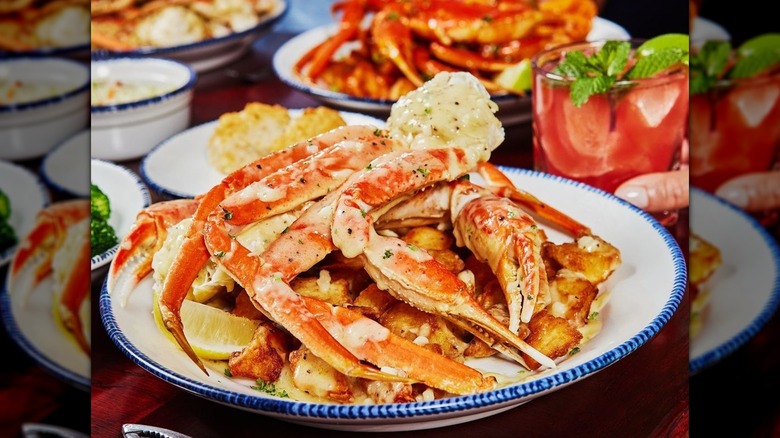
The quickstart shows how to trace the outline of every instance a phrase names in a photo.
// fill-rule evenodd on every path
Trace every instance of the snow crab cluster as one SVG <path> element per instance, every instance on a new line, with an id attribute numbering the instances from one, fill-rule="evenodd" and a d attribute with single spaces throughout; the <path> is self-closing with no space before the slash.
<path id="1" fill-rule="evenodd" d="M 343 126 L 245 165 L 198 198 L 156 204 L 140 214 L 135 227 L 124 239 L 108 274 L 112 297 L 123 303 L 136 284 L 154 270 L 160 312 L 166 327 L 183 351 L 208 375 L 208 370 L 185 337 L 180 310 L 194 289 L 211 289 L 207 298 L 231 296 L 231 311 L 262 320 L 251 343 L 228 360 L 229 373 L 274 383 L 287 374 L 296 389 L 332 402 L 403 402 L 484 391 L 496 387 L 496 379 L 464 363 L 470 357 L 500 355 L 530 370 L 548 369 L 578 345 L 599 285 L 620 265 L 620 251 L 591 232 L 586 227 L 517 187 L 488 161 L 493 150 L 503 142 L 504 133 L 487 90 L 473 74 L 442 72 L 395 103 L 386 130 L 370 126 Z M 534 218 L 552 221 L 577 239 L 560 245 L 550 243 Z M 481 187 L 466 178 L 472 172 L 479 171 L 488 183 Z M 325 292 L 335 283 L 345 284 L 340 294 Z"/>
<path id="2" fill-rule="evenodd" d="M 475 1 L 453 0 L 345 0 L 334 3 L 333 13 L 341 16 L 334 34 L 304 54 L 293 67 L 302 80 L 336 91 L 359 97 L 394 100 L 423 83 L 427 79 L 442 71 L 467 71 L 477 76 L 491 93 L 519 92 L 501 85 L 495 80 L 498 74 L 543 50 L 557 45 L 585 39 L 591 27 L 598 8 L 593 0 L 550 0 L 538 1 L 516 0 Z"/>

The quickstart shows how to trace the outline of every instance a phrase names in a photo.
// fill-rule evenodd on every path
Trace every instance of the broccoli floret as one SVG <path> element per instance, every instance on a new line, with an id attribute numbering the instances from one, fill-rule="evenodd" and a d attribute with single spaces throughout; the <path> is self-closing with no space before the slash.
<path id="1" fill-rule="evenodd" d="M 4 251 L 12 247 L 18 243 L 18 239 L 16 235 L 15 230 L 4 220 L 0 220 L 0 252 Z"/>
<path id="2" fill-rule="evenodd" d="M 95 184 L 91 184 L 90 196 L 91 198 L 91 216 L 93 220 L 99 219 L 105 221 L 110 217 L 111 211 L 109 200 L 106 194 Z"/>
<path id="3" fill-rule="evenodd" d="M 7 195 L 0 189 L 0 222 L 6 222 L 9 218 L 11 214 L 11 208 L 10 201 Z"/>
<path id="4" fill-rule="evenodd" d="M 91 222 L 91 256 L 102 254 L 114 246 L 119 242 L 115 231 L 111 225 L 107 221 L 96 219 L 93 215 Z"/>

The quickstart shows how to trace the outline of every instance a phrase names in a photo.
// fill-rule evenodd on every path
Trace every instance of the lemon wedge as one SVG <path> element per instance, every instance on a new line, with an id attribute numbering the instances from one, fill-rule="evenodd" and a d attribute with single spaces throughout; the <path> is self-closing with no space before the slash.
<path id="1" fill-rule="evenodd" d="M 194 352 L 202 359 L 219 360 L 227 360 L 233 352 L 241 350 L 248 345 L 259 323 L 258 321 L 234 315 L 215 307 L 189 300 L 185 300 L 182 305 L 180 314 L 184 327 L 184 332 Z M 153 311 L 154 319 L 159 330 L 173 343 L 177 345 L 175 340 L 165 327 L 158 304 L 156 292 L 153 298 Z"/>
<path id="2" fill-rule="evenodd" d="M 525 92 L 531 90 L 531 62 L 529 59 L 525 59 L 504 70 L 494 77 L 494 82 L 505 89 L 517 92 Z"/>

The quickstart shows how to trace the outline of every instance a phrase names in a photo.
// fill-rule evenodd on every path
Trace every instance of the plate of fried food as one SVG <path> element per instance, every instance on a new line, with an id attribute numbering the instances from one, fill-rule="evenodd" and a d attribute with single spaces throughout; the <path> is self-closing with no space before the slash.
<path id="1" fill-rule="evenodd" d="M 507 125 L 531 121 L 531 74 L 530 59 L 541 50 L 560 44 L 586 39 L 629 39 L 629 33 L 617 24 L 597 16 L 595 3 L 591 0 L 560 0 L 541 2 L 508 2 L 500 7 L 483 5 L 473 2 L 431 2 L 421 1 L 383 2 L 378 11 L 356 0 L 336 3 L 333 12 L 340 17 L 338 22 L 317 27 L 294 37 L 277 50 L 273 58 L 273 67 L 278 77 L 288 85 L 337 108 L 373 114 L 385 118 L 398 97 L 419 86 L 427 79 L 441 71 L 468 71 L 478 76 L 500 107 L 498 117 Z"/>
<path id="2" fill-rule="evenodd" d="M 156 56 L 174 59 L 189 64 L 197 72 L 212 70 L 233 61 L 244 54 L 253 41 L 269 30 L 287 11 L 287 0 L 237 0 L 233 1 L 187 0 L 168 1 L 154 0 L 92 0 L 91 40 L 93 57 L 138 56 Z"/>
<path id="3" fill-rule="evenodd" d="M 690 204 L 690 229 L 693 236 L 689 250 L 690 255 L 692 328 L 690 347 L 690 373 L 697 373 L 713 365 L 736 350 L 759 332 L 776 311 L 780 300 L 780 248 L 775 238 L 752 216 L 721 199 L 700 189 L 692 188 Z"/>
<path id="4" fill-rule="evenodd" d="M 21 165 L 0 159 L 0 267 L 10 262 L 17 249 L 23 237 L 30 229 L 38 212 L 50 203 L 50 196 L 44 184 L 36 174 Z"/>
<path id="5" fill-rule="evenodd" d="M 49 56 L 76 56 L 88 51 L 90 39 L 89 31 L 90 15 L 90 6 L 88 0 L 57 0 L 53 1 L 35 0 L 7 0 L 0 3 L 0 52 L 12 56 L 44 55 Z"/>
<path id="6" fill-rule="evenodd" d="M 90 205 L 88 199 L 76 198 L 52 203 L 40 210 L 32 220 L 30 230 L 21 236 L 21 243 L 8 269 L 0 302 L 0 311 L 4 325 L 9 335 L 29 356 L 43 367 L 70 384 L 84 390 L 89 390 L 90 380 L 90 287 L 91 275 L 86 263 L 89 259 L 90 243 L 88 238 L 90 222 Z"/>
<path id="7" fill-rule="evenodd" d="M 140 171 L 143 179 L 152 189 L 164 196 L 174 198 L 192 198 L 207 191 L 236 169 L 267 154 L 340 126 L 368 124 L 382 127 L 383 121 L 363 114 L 339 111 L 324 106 L 294 109 L 251 101 L 240 110 L 223 114 L 219 119 L 196 126 L 173 136 L 156 147 L 142 160 Z M 188 160 L 181 160 L 182 156 L 187 156 Z"/>
<path id="8" fill-rule="evenodd" d="M 490 153 L 504 141 L 504 131 L 489 93 L 473 74 L 441 73 L 395 103 L 385 127 L 345 125 L 245 165 L 195 199 L 180 199 L 153 204 L 127 239 L 111 265 L 99 299 L 101 320 L 114 344 L 139 366 L 172 385 L 215 402 L 312 427 L 357 431 L 396 431 L 433 428 L 471 421 L 502 412 L 583 379 L 630 354 L 655 335 L 677 310 L 686 286 L 686 266 L 680 249 L 670 234 L 645 212 L 603 191 L 569 180 L 537 172 L 489 165 Z"/>

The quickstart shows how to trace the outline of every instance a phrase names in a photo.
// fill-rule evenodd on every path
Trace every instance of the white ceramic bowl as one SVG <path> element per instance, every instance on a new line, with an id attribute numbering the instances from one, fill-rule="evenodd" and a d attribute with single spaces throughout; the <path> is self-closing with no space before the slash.
<path id="1" fill-rule="evenodd" d="M 26 160 L 43 156 L 55 146 L 86 127 L 88 122 L 89 82 L 89 71 L 84 64 L 72 60 L 56 58 L 16 58 L 0 61 L 0 125 L 0 159 L 11 160 Z"/>
<path id="2" fill-rule="evenodd" d="M 138 94 L 139 98 L 115 103 L 93 102 L 91 108 L 91 157 L 104 160 L 121 161 L 142 157 L 156 145 L 171 136 L 187 128 L 190 122 L 190 107 L 193 91 L 197 76 L 194 70 L 186 64 L 171 60 L 154 58 L 133 58 L 129 57 L 92 61 L 91 66 L 93 86 L 92 95 L 94 100 L 101 93 L 95 88 L 99 83 L 120 81 L 126 89 L 135 86 L 146 88 L 143 93 Z M 160 92 L 149 95 L 145 93 L 150 88 L 156 88 Z"/>

